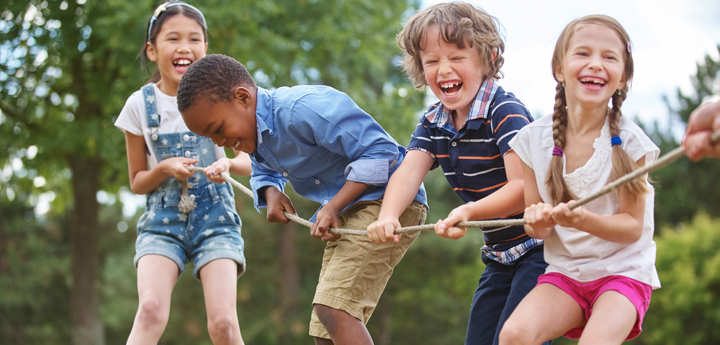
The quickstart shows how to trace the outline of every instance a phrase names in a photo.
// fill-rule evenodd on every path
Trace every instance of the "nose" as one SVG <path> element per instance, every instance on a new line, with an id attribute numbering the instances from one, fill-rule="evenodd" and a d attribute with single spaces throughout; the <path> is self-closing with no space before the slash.
<path id="1" fill-rule="evenodd" d="M 438 69 L 438 73 L 441 74 L 447 74 L 451 72 L 452 70 L 450 63 L 448 60 L 444 60 L 440 62 Z"/>
<path id="2" fill-rule="evenodd" d="M 220 146 L 218 147 L 223 147 L 223 145 L 225 141 L 225 139 L 219 138 L 215 138 L 211 137 L 211 139 L 215 145 Z"/>
<path id="3" fill-rule="evenodd" d="M 589 62 L 588 67 L 596 71 L 602 70 L 603 69 L 602 64 L 602 57 L 597 54 L 594 54 L 591 58 Z"/>

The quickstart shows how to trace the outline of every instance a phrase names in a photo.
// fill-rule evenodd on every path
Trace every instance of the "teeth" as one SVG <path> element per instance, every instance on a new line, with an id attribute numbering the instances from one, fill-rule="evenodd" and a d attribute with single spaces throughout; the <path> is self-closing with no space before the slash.
<path id="1" fill-rule="evenodd" d="M 192 63 L 188 60 L 180 60 L 175 62 L 176 65 L 188 65 Z"/>
<path id="2" fill-rule="evenodd" d="M 599 84 L 603 85 L 606 83 L 603 81 L 598 79 L 582 78 L 581 77 L 581 82 L 586 82 L 584 83 L 590 82 L 595 84 Z"/>
<path id="3" fill-rule="evenodd" d="M 446 89 L 448 89 L 452 87 L 460 85 L 459 81 L 458 83 L 453 83 L 446 85 L 441 85 L 441 88 Z"/>
<path id="4" fill-rule="evenodd" d="M 234 147 L 232 148 L 237 150 L 240 145 L 240 141 L 239 141 L 233 146 Z"/>

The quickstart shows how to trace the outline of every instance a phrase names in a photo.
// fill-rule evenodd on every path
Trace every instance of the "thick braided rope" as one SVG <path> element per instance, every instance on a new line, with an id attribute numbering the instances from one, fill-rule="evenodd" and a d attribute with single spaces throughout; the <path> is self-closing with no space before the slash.
<path id="1" fill-rule="evenodd" d="M 573 203 L 569 208 L 573 209 L 586 204 L 611 191 L 645 174 L 659 169 L 677 160 L 686 154 L 683 145 L 662 156 L 652 164 L 640 168 L 608 184 L 596 192 Z M 517 226 L 526 224 L 523 219 L 518 219 L 514 220 L 497 220 L 479 221 L 459 222 L 455 226 L 467 228 L 474 227 L 482 228 L 486 227 Z M 394 233 L 399 234 L 420 231 L 434 230 L 434 224 L 427 224 L 423 225 L 407 227 L 395 229 Z M 249 189 L 235 180 L 228 173 L 224 172 L 220 175 L 231 184 L 252 198 L 254 197 L 253 192 Z M 335 234 L 346 235 L 367 236 L 367 231 L 363 230 L 330 228 L 330 232 Z M 285 216 L 292 221 L 310 228 L 313 223 L 294 215 L 284 212 Z M 720 139 L 720 129 L 711 135 L 711 143 L 717 143 Z M 204 172 L 204 168 L 194 167 L 188 167 L 188 170 L 196 172 Z"/>

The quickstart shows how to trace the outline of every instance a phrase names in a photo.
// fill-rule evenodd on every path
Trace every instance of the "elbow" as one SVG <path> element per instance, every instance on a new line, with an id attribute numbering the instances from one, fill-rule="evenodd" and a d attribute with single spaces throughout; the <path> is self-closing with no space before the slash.
<path id="1" fill-rule="evenodd" d="M 640 240 L 642 236 L 643 230 L 642 224 L 639 225 L 641 226 L 638 226 L 629 231 L 625 240 L 623 244 L 628 244 L 626 245 L 632 244 Z"/>

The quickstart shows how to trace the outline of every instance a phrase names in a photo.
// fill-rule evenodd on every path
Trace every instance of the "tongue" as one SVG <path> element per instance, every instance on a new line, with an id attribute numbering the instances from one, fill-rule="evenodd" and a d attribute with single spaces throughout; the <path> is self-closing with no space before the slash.
<path id="1" fill-rule="evenodd" d="M 461 88 L 462 84 L 458 84 L 460 85 L 456 85 L 449 88 L 443 89 L 447 94 L 453 94 L 457 92 Z"/>

